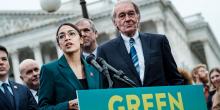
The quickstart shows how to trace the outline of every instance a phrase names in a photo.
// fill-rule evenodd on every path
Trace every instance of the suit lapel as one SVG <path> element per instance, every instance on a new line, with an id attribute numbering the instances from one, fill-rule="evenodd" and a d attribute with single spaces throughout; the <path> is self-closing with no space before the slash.
<path id="1" fill-rule="evenodd" d="M 148 37 L 144 35 L 141 33 L 140 32 L 140 36 L 139 34 L 140 38 L 143 51 L 143 53 L 145 61 L 145 67 L 150 67 L 147 65 L 149 65 L 150 57 L 149 53 L 150 49 L 150 42 L 151 44 L 150 39 L 151 41 L 150 37 Z M 149 68 L 146 69 L 148 70 Z"/>
<path id="2" fill-rule="evenodd" d="M 11 106 L 10 106 L 8 102 L 10 101 L 8 100 L 7 99 L 4 94 L 2 90 L 0 90 L 0 101 L 4 103 L 1 104 L 6 106 L 11 110 L 13 110 Z"/>
<path id="3" fill-rule="evenodd" d="M 140 77 L 139 77 L 137 72 L 134 66 L 129 54 L 128 53 L 123 40 L 121 36 L 120 36 L 116 39 L 118 39 L 116 43 L 116 49 L 117 47 L 119 51 L 120 50 L 119 52 L 121 56 L 119 57 L 122 58 L 126 63 L 125 64 L 129 66 L 127 67 L 132 67 L 128 69 L 131 69 L 132 73 L 134 73 L 134 74 L 139 81 L 140 85 L 141 84 Z"/>
<path id="4" fill-rule="evenodd" d="M 92 67 L 86 63 L 84 59 L 82 59 L 82 60 L 84 64 L 84 68 L 86 77 L 88 84 L 88 88 L 90 89 L 99 88 L 99 85 L 98 84 L 100 83 L 95 81 L 99 81 L 99 74 L 93 72 L 95 71 L 92 71 Z"/>
<path id="5" fill-rule="evenodd" d="M 18 109 L 19 107 L 19 106 L 20 101 L 19 100 L 20 98 L 18 90 L 19 89 L 17 85 L 13 82 L 9 81 L 11 82 L 9 82 L 14 96 L 14 99 L 15 103 L 14 101 L 15 105 L 15 109 Z"/>
<path id="6" fill-rule="evenodd" d="M 121 36 L 120 36 L 116 39 L 118 39 L 116 44 L 116 48 L 119 48 L 117 49 L 121 51 L 118 51 L 120 55 L 123 60 L 124 61 L 125 61 L 129 68 L 130 67 L 134 67 L 129 54 L 128 53 L 123 40 Z"/>
<path id="7" fill-rule="evenodd" d="M 150 68 L 149 69 L 150 59 L 150 53 L 149 55 L 150 51 L 149 53 L 150 49 L 151 41 L 149 40 L 151 40 L 149 36 L 145 35 L 142 33 L 141 32 L 139 36 L 141 41 L 143 52 L 145 63 L 145 68 L 144 77 L 144 81 L 148 81 L 145 79 L 147 77 L 149 72 L 148 72 Z M 144 83 L 145 85 L 145 82 Z"/>
<path id="8" fill-rule="evenodd" d="M 83 89 L 82 85 L 81 84 L 77 79 L 77 78 L 70 67 L 66 60 L 65 56 L 64 55 L 59 59 L 58 63 L 59 63 L 58 69 L 59 68 L 61 74 L 73 87 L 74 88 L 79 89 Z"/>

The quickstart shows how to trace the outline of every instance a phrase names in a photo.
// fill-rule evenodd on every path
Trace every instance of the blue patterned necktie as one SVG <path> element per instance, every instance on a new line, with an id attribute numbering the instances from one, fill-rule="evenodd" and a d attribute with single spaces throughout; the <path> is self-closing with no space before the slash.
<path id="1" fill-rule="evenodd" d="M 8 100 L 9 100 L 12 107 L 14 106 L 14 99 L 12 94 L 9 90 L 7 86 L 10 86 L 8 84 L 4 83 L 3 82 L 2 86 L 4 89 L 4 93 Z"/>
<path id="2" fill-rule="evenodd" d="M 134 45 L 135 42 L 133 38 L 130 38 L 129 42 L 130 48 L 130 55 L 132 59 L 132 61 L 135 67 L 138 74 L 140 74 L 140 66 L 139 65 L 137 53 L 135 48 Z"/>

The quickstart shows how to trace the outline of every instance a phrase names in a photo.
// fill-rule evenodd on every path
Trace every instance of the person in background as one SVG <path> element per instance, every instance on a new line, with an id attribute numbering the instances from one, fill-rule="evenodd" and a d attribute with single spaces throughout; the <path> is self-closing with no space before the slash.
<path id="1" fill-rule="evenodd" d="M 36 63 L 38 62 L 32 59 L 26 59 L 22 61 L 19 66 L 20 76 L 20 77 L 23 81 L 25 85 L 29 88 L 37 103 L 38 103 L 38 91 L 40 83 L 39 79 L 40 67 L 38 63 Z"/>
<path id="2" fill-rule="evenodd" d="M 195 84 L 207 85 L 208 81 L 208 72 L 207 68 L 205 64 L 198 64 L 192 71 L 192 77 Z"/>
<path id="3" fill-rule="evenodd" d="M 87 63 L 84 59 L 81 54 L 82 50 L 81 47 L 83 44 L 83 39 L 81 33 L 78 28 L 74 25 L 70 23 L 64 23 L 59 26 L 56 34 L 56 38 L 58 45 L 63 52 L 65 54 L 57 60 L 54 61 L 49 63 L 42 66 L 40 73 L 40 81 L 39 98 L 39 102 L 40 110 L 66 110 L 73 109 L 78 110 L 78 103 L 76 93 L 77 90 L 88 89 L 97 89 L 102 88 L 102 79 L 100 75 L 101 75 L 95 68 Z"/>
<path id="4" fill-rule="evenodd" d="M 216 90 L 216 91 L 213 96 L 212 99 L 212 109 L 210 110 L 220 110 L 220 68 L 215 68 L 211 69 L 211 70 L 209 74 L 210 82 Z"/>
<path id="5" fill-rule="evenodd" d="M 207 68 L 205 64 L 198 64 L 192 71 L 192 77 L 195 85 L 203 85 L 204 89 L 204 93 L 206 100 L 207 101 L 208 101 L 209 91 L 209 89 L 208 80 L 209 82 L 208 77 L 208 72 Z"/>
<path id="6" fill-rule="evenodd" d="M 96 28 L 93 22 L 94 21 L 92 21 L 89 19 L 83 18 L 79 20 L 75 23 L 76 25 L 79 29 L 82 35 L 82 37 L 84 41 L 82 48 L 83 48 L 83 54 L 85 57 L 85 59 L 88 55 L 92 54 L 96 56 L 97 56 L 97 49 L 98 45 L 96 39 L 98 37 L 98 33 Z"/>
<path id="7" fill-rule="evenodd" d="M 25 86 L 14 82 L 9 80 L 9 75 L 8 77 L 10 67 L 9 62 L 8 56 L 8 52 L 6 48 L 5 47 L 0 45 L 0 109 L 3 110 L 37 110 L 38 108 L 37 104 L 34 98 L 29 89 Z"/>
<path id="8" fill-rule="evenodd" d="M 131 79 L 136 85 L 140 87 L 153 86 L 178 85 L 184 83 L 180 74 L 178 73 L 176 64 L 171 51 L 169 43 L 165 35 L 146 33 L 139 32 L 141 15 L 138 6 L 133 2 L 129 0 L 119 0 L 115 5 L 113 9 L 112 20 L 116 28 L 119 32 L 119 36 L 113 39 L 98 47 L 98 57 L 102 57 L 105 61 L 117 69 L 123 71 L 127 77 Z M 116 88 L 127 87 L 131 87 L 119 80 L 112 78 L 113 82 L 113 87 Z"/>

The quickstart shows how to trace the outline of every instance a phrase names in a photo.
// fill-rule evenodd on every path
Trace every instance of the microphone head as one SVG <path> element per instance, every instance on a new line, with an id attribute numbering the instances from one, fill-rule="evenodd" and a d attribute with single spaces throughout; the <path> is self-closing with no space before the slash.
<path id="1" fill-rule="evenodd" d="M 95 55 L 94 54 L 90 54 L 90 55 L 86 57 L 86 59 L 87 63 L 91 64 L 91 61 L 95 59 Z"/>
<path id="2" fill-rule="evenodd" d="M 96 60 L 98 63 L 101 63 L 104 59 L 100 57 L 97 57 Z"/>

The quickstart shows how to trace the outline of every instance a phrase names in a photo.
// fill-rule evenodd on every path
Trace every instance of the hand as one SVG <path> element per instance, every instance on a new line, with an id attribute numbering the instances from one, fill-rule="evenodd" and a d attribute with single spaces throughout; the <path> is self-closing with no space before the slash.
<path id="1" fill-rule="evenodd" d="M 76 110 L 80 109 L 78 107 L 78 99 L 73 99 L 75 100 L 70 100 L 69 103 L 69 109 L 72 110 L 72 109 Z"/>
<path id="2" fill-rule="evenodd" d="M 200 84 L 201 83 L 199 75 L 198 74 L 193 76 L 195 76 L 195 82 L 196 84 Z"/>

